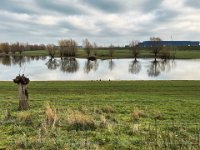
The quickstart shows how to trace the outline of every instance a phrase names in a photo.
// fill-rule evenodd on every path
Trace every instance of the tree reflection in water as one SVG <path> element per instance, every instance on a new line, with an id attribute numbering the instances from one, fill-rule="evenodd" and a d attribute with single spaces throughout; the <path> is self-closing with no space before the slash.
<path id="1" fill-rule="evenodd" d="M 61 64 L 60 62 L 61 66 L 60 68 L 62 72 L 74 73 L 74 72 L 78 71 L 79 67 L 79 64 L 77 60 L 75 59 L 77 58 L 70 57 L 66 57 L 61 59 Z"/>
<path id="2" fill-rule="evenodd" d="M 170 71 L 175 65 L 175 61 L 173 60 L 165 59 L 160 61 L 156 60 L 155 60 L 152 62 L 151 63 L 149 67 L 149 69 L 147 69 L 148 76 L 151 77 L 155 77 L 159 76 L 161 72 L 168 71 Z"/>
<path id="3" fill-rule="evenodd" d="M 12 63 L 15 65 L 19 65 L 19 67 L 23 67 L 21 66 L 26 62 L 26 58 L 23 56 L 13 56 L 12 59 Z"/>
<path id="4" fill-rule="evenodd" d="M 11 60 L 10 56 L 2 56 L 4 57 L 0 57 L 0 61 L 3 65 L 7 66 L 11 66 Z"/>
<path id="5" fill-rule="evenodd" d="M 85 64 L 84 69 L 85 73 L 87 73 L 87 74 L 92 70 L 97 71 L 99 64 L 97 60 L 93 61 L 89 60 L 87 60 Z"/>
<path id="6" fill-rule="evenodd" d="M 56 70 L 60 65 L 58 61 L 58 60 L 51 58 L 51 60 L 50 58 L 46 64 L 46 66 L 47 66 L 49 70 Z"/>
<path id="7" fill-rule="evenodd" d="M 112 71 L 115 65 L 113 60 L 111 59 L 109 62 L 109 67 L 110 71 Z"/>
<path id="8" fill-rule="evenodd" d="M 129 72 L 133 74 L 138 74 L 141 70 L 141 63 L 135 59 L 135 60 L 132 61 L 129 65 Z"/>

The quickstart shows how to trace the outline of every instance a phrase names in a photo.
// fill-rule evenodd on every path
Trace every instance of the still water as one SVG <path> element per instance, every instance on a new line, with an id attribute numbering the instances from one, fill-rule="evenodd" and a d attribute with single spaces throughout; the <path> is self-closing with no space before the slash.
<path id="1" fill-rule="evenodd" d="M 200 59 L 191 60 L 157 60 L 155 63 L 154 59 L 138 59 L 136 62 L 132 59 L 121 59 L 103 60 L 89 61 L 85 59 L 65 58 L 61 60 L 60 58 L 51 59 L 48 57 L 5 57 L 0 57 L 0 81 L 11 81 L 17 74 L 22 73 L 29 77 L 31 81 L 52 80 L 110 80 L 172 80 L 200 80 Z"/>

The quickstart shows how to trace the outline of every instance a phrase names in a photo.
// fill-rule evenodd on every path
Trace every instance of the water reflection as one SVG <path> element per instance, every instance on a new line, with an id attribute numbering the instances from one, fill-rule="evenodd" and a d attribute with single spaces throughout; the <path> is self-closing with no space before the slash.
<path id="1" fill-rule="evenodd" d="M 152 61 L 147 70 L 148 76 L 151 77 L 155 77 L 159 76 L 161 72 L 166 71 L 170 71 L 175 65 L 175 61 L 173 60 L 166 59 L 162 60 L 158 60 L 160 61 L 156 60 Z"/>
<path id="2" fill-rule="evenodd" d="M 141 70 L 141 63 L 135 59 L 135 60 L 132 61 L 129 65 L 129 72 L 133 74 L 138 74 Z"/>
<path id="3" fill-rule="evenodd" d="M 23 56 L 13 56 L 12 59 L 12 63 L 15 65 L 19 65 L 19 67 L 23 67 L 22 66 L 26 61 L 30 62 L 31 61 L 29 56 L 28 58 L 27 56 L 27 61 L 26 58 Z"/>
<path id="4" fill-rule="evenodd" d="M 113 60 L 111 59 L 110 58 L 109 65 L 109 69 L 112 71 L 113 70 L 115 65 Z"/>
<path id="5" fill-rule="evenodd" d="M 0 80 L 10 80 L 14 77 L 21 71 L 28 75 L 33 80 L 95 80 L 99 79 L 106 80 L 158 80 L 200 80 L 200 66 L 199 68 L 200 59 L 190 60 L 163 60 L 159 59 L 156 61 L 152 61 L 152 59 L 140 59 L 136 60 L 132 59 L 119 59 L 101 60 L 91 61 L 86 59 L 64 58 L 62 60 L 59 58 L 52 59 L 43 57 L 29 57 L 15 56 L 9 57 L 3 56 L 5 57 L 0 57 Z M 72 75 L 68 73 L 74 73 Z"/>
<path id="6" fill-rule="evenodd" d="M 74 73 L 75 72 L 79 69 L 79 64 L 76 59 L 77 58 L 65 57 L 67 58 L 62 58 L 61 61 L 61 67 L 60 68 L 62 72 Z"/>
<path id="7" fill-rule="evenodd" d="M 46 56 L 29 56 L 31 57 L 23 56 L 0 56 L 0 64 L 7 66 L 15 65 L 19 65 L 19 67 L 21 67 L 26 63 L 30 63 L 30 62 L 35 60 L 37 61 L 42 60 L 46 60 Z"/>
<path id="8" fill-rule="evenodd" d="M 96 60 L 94 61 L 88 60 L 85 62 L 84 71 L 84 72 L 88 74 L 91 70 L 96 71 L 97 71 L 99 64 L 100 63 Z"/>
<path id="9" fill-rule="evenodd" d="M 0 61 L 3 65 L 7 66 L 11 66 L 11 58 L 8 56 L 2 56 L 4 57 L 0 57 Z"/>
<path id="10" fill-rule="evenodd" d="M 159 63 L 160 65 L 159 61 L 155 60 L 153 62 L 152 61 L 148 70 L 147 69 L 148 75 L 148 76 L 153 77 L 155 77 L 159 75 L 160 74 L 160 70 Z"/>
<path id="11" fill-rule="evenodd" d="M 51 58 L 51 60 L 50 58 L 46 64 L 48 68 L 48 69 L 52 70 L 56 70 L 60 65 L 60 62 L 59 64 L 58 60 Z"/>
<path id="12" fill-rule="evenodd" d="M 175 65 L 175 60 L 174 59 L 168 60 L 170 59 L 166 59 L 162 61 L 161 62 L 161 66 L 164 68 L 161 70 L 169 72 L 174 68 L 176 64 Z"/>

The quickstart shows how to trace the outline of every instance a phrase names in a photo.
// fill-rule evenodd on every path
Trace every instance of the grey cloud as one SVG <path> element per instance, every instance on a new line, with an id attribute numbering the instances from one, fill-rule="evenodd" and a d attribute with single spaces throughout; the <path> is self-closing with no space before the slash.
<path id="1" fill-rule="evenodd" d="M 98 43 L 108 44 L 108 45 L 112 43 L 121 45 L 126 44 L 133 39 L 144 40 L 148 40 L 150 36 L 170 37 L 171 33 L 177 34 L 180 40 L 195 40 L 199 38 L 199 32 L 193 33 L 187 29 L 175 28 L 181 22 L 178 22 L 179 18 L 183 17 L 188 13 L 181 13 L 168 7 L 161 5 L 162 0 L 120 0 L 60 0 L 56 1 L 42 0 L 29 0 L 34 2 L 34 6 L 26 7 L 28 2 L 24 6 L 21 2 L 26 0 L 19 0 L 17 4 L 17 0 L 0 0 L 0 11 L 7 11 L 6 15 L 0 13 L 0 41 L 17 41 L 45 43 L 57 42 L 58 39 L 65 38 L 72 38 L 76 40 L 81 44 L 82 43 L 82 39 L 87 38 Z M 200 6 L 199 0 L 188 0 L 187 5 L 191 7 Z M 28 14 L 28 20 L 25 21 L 26 17 L 17 19 L 12 13 L 17 14 Z M 134 21 L 130 14 L 142 14 L 134 17 L 138 21 Z M 116 26 L 111 19 L 119 18 L 116 22 Z M 192 12 L 198 14 L 195 8 Z M 92 28 L 86 27 L 88 22 L 89 24 Z M 47 17 L 47 19 L 43 21 L 43 17 Z M 181 23 L 188 22 L 183 20 Z M 118 15 L 122 17 L 121 21 Z M 200 22 L 198 18 L 196 22 Z M 152 13 L 153 17 L 151 15 L 147 15 Z M 110 25 L 113 24 L 113 27 Z"/>
<path id="2" fill-rule="evenodd" d="M 70 6 L 70 1 L 67 2 L 66 0 L 66 3 L 61 3 L 58 1 L 41 0 L 36 0 L 37 5 L 43 9 L 50 11 L 51 11 L 64 14 L 68 15 L 72 15 L 83 14 L 85 13 L 85 11 L 78 9 L 75 7 L 71 5 Z"/>
<path id="3" fill-rule="evenodd" d="M 169 22 L 169 21 L 174 19 L 178 17 L 179 15 L 180 14 L 176 11 L 169 10 L 165 9 L 160 9 L 156 11 L 155 10 L 156 21 L 159 23 Z"/>
<path id="4" fill-rule="evenodd" d="M 83 0 L 81 1 L 83 5 L 84 4 L 85 4 L 90 6 L 91 7 L 102 10 L 106 12 L 113 13 L 124 11 L 125 11 L 125 8 L 121 5 L 122 4 L 118 2 L 120 1 L 108 0 Z"/>
<path id="5" fill-rule="evenodd" d="M 140 9 L 144 11 L 142 12 L 147 12 L 154 11 L 160 8 L 160 6 L 163 0 L 145 0 L 142 4 L 141 6 L 140 4 Z"/>
<path id="6" fill-rule="evenodd" d="M 135 11 L 148 12 L 153 11 L 157 9 L 159 9 L 159 7 L 163 0 L 148 0 L 132 1 L 114 0 L 81 0 L 82 3 L 91 7 L 102 10 L 103 11 L 109 13 L 123 13 L 129 11 Z"/>
<path id="7" fill-rule="evenodd" d="M 186 7 L 187 6 L 193 7 L 199 9 L 200 7 L 200 1 L 198 0 L 186 0 L 185 3 Z"/>
<path id="8" fill-rule="evenodd" d="M 10 1 L 12 0 L 8 1 L 10 0 L 0 0 L 0 10 L 11 11 L 9 12 L 19 13 L 30 14 L 35 13 L 35 11 L 30 9 L 31 8 L 26 7 L 22 2 Z"/>

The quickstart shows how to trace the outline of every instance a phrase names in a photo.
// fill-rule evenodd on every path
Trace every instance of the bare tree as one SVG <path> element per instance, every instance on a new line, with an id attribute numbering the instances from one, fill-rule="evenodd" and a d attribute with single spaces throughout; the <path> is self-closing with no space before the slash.
<path id="1" fill-rule="evenodd" d="M 61 58 L 64 57 L 75 57 L 77 52 L 77 45 L 76 41 L 75 41 L 71 39 L 69 40 L 60 40 L 59 42 L 60 50 L 60 54 Z"/>
<path id="2" fill-rule="evenodd" d="M 176 50 L 177 48 L 174 46 L 164 46 L 160 53 L 161 58 L 166 60 L 167 59 L 172 59 L 170 58 L 174 59 L 175 58 Z"/>
<path id="3" fill-rule="evenodd" d="M 16 51 L 17 53 L 19 49 L 19 42 L 15 42 L 17 43 L 10 44 L 10 50 L 13 55 L 15 55 Z"/>
<path id="4" fill-rule="evenodd" d="M 109 47 L 109 54 L 112 59 L 114 52 L 114 45 L 111 44 Z"/>
<path id="5" fill-rule="evenodd" d="M 49 55 L 51 58 L 52 60 L 54 58 L 56 53 L 55 47 L 56 46 L 52 44 L 48 44 L 46 47 L 47 50 Z"/>
<path id="6" fill-rule="evenodd" d="M 150 37 L 150 40 L 152 44 L 151 45 L 152 53 L 154 54 L 155 60 L 156 62 L 156 60 L 158 56 L 158 55 L 162 49 L 163 47 L 163 45 L 161 43 L 162 39 L 159 37 Z"/>
<path id="7" fill-rule="evenodd" d="M 93 46 L 94 56 L 97 56 L 97 49 L 98 47 L 96 43 L 94 41 Z"/>
<path id="8" fill-rule="evenodd" d="M 165 59 L 170 59 L 171 57 L 171 47 L 167 46 L 166 46 L 164 47 L 163 47 L 160 53 L 160 56 L 161 58 L 167 60 Z"/>
<path id="9" fill-rule="evenodd" d="M 6 54 L 8 54 L 10 50 L 10 48 L 9 43 L 0 43 L 0 47 L 1 51 L 2 51 Z"/>
<path id="10" fill-rule="evenodd" d="M 25 43 L 21 43 L 20 42 L 18 51 L 20 55 L 21 55 L 23 51 L 25 51 L 26 44 Z"/>
<path id="11" fill-rule="evenodd" d="M 83 47 L 86 52 L 88 57 L 91 55 L 91 52 L 93 48 L 93 46 L 89 40 L 88 39 L 84 39 L 86 40 L 83 40 Z"/>
<path id="12" fill-rule="evenodd" d="M 131 41 L 129 44 L 129 48 L 131 52 L 131 54 L 135 59 L 136 62 L 138 56 L 140 52 L 139 49 L 139 41 L 135 40 L 136 41 Z"/>

